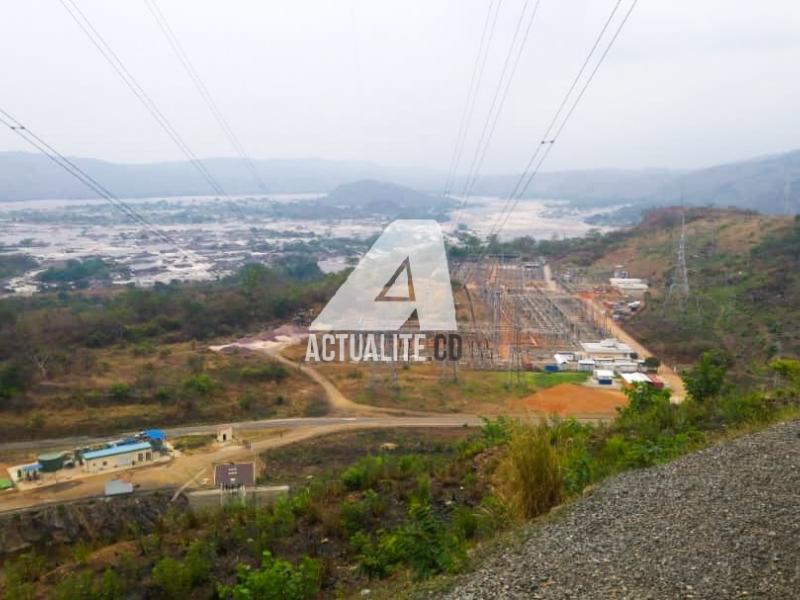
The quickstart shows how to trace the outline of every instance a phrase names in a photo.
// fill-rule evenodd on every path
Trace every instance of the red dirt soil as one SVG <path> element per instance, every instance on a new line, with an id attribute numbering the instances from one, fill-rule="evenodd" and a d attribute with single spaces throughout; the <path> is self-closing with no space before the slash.
<path id="1" fill-rule="evenodd" d="M 540 413 L 570 416 L 597 414 L 615 415 L 617 407 L 625 406 L 627 399 L 623 393 L 616 390 L 606 390 L 574 384 L 561 384 L 537 392 L 516 402 L 519 408 L 530 410 Z"/>

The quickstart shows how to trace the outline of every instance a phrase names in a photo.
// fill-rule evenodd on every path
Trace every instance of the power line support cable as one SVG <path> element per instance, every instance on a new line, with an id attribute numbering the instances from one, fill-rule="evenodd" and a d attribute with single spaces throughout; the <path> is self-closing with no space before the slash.
<path id="1" fill-rule="evenodd" d="M 252 160 L 245 151 L 243 146 L 220 109 L 173 30 L 162 11 L 154 0 L 144 0 L 158 26 L 164 35 L 176 56 L 230 143 L 250 172 L 262 192 L 266 192 L 267 188 Z"/>

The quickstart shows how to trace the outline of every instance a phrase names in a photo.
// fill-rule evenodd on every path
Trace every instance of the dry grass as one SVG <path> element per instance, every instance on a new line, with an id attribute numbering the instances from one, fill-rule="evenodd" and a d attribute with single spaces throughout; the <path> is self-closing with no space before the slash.
<path id="1" fill-rule="evenodd" d="M 29 391 L 23 405 L 0 411 L 0 437 L 6 440 L 84 434 L 101 434 L 167 424 L 213 422 L 241 419 L 277 417 L 299 417 L 325 411 L 322 394 L 317 385 L 300 372 L 289 369 L 283 382 L 267 381 L 241 376 L 242 369 L 263 366 L 269 359 L 260 354 L 243 351 L 232 354 L 213 353 L 201 344 L 182 343 L 148 347 L 124 346 L 88 351 L 84 366 L 63 373 L 56 370 Z M 186 386 L 186 380 L 198 374 L 207 375 L 214 384 L 207 393 L 191 393 Z M 122 397 L 113 397 L 114 386 L 126 386 L 131 391 Z"/>
<path id="2" fill-rule="evenodd" d="M 520 424 L 515 427 L 504 455 L 495 474 L 495 484 L 498 495 L 519 519 L 530 519 L 542 514 L 561 502 L 564 497 L 564 477 L 561 465 L 560 450 L 551 439 L 551 429 L 543 422 L 537 425 L 527 424 Z"/>

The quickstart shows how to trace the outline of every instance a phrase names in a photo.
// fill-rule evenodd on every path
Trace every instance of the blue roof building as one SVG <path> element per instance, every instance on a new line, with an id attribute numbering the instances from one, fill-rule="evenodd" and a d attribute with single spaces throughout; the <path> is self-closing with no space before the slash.
<path id="1" fill-rule="evenodd" d="M 144 431 L 144 437 L 149 440 L 155 442 L 160 443 L 166 440 L 166 434 L 163 430 L 155 429 L 149 429 Z"/>
<path id="2" fill-rule="evenodd" d="M 89 472 L 95 472 L 110 469 L 128 467 L 132 467 L 139 464 L 153 461 L 153 449 L 150 442 L 140 442 L 133 444 L 124 444 L 93 451 L 83 453 L 82 457 L 84 469 Z"/>
<path id="3" fill-rule="evenodd" d="M 152 450 L 152 445 L 148 442 L 140 442 L 135 444 L 125 444 L 94 451 L 87 452 L 82 455 L 83 460 L 86 461 L 115 456 L 123 454 L 147 450 Z"/>

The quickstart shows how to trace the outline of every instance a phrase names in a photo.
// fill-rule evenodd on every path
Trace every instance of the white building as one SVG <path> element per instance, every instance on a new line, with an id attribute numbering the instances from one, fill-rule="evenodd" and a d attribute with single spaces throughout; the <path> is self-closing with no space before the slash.
<path id="1" fill-rule="evenodd" d="M 600 362 L 629 359 L 635 357 L 635 351 L 628 345 L 614 338 L 610 338 L 595 342 L 581 342 L 581 345 L 587 358 Z"/>
<path id="2" fill-rule="evenodd" d="M 141 443 L 123 444 L 88 452 L 82 454 L 83 468 L 86 472 L 99 472 L 105 470 L 123 467 L 130 467 L 153 460 L 152 445 L 148 442 L 139 442 Z"/>
<path id="3" fill-rule="evenodd" d="M 643 279 L 633 278 L 620 278 L 614 277 L 609 280 L 612 287 L 616 288 L 618 291 L 626 296 L 637 298 L 643 298 L 649 287 L 647 281 Z"/>

